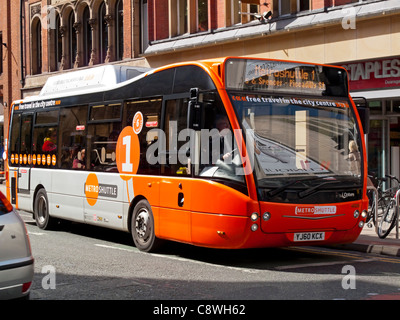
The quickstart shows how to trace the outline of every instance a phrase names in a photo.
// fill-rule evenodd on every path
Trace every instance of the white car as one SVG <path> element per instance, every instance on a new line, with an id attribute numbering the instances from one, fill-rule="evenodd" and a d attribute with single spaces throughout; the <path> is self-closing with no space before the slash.
<path id="1" fill-rule="evenodd" d="M 34 274 L 34 259 L 32 255 L 30 243 L 24 221 L 10 203 L 0 190 L 0 299 L 14 299 L 18 298 L 25 299 L 29 299 L 30 290 Z"/>

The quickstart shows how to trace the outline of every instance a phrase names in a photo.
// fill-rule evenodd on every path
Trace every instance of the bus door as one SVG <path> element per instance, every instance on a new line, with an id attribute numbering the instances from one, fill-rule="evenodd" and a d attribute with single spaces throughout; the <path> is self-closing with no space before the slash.
<path id="1" fill-rule="evenodd" d="M 184 241 L 191 241 L 191 204 L 192 182 L 190 168 L 190 153 L 189 140 L 187 126 L 188 94 L 184 95 L 177 95 L 165 100 L 163 104 L 164 116 L 164 131 L 165 149 L 160 157 L 161 165 L 160 196 L 160 235 L 167 238 L 171 237 L 177 240 Z"/>
<path id="2" fill-rule="evenodd" d="M 17 198 L 16 191 L 20 195 L 29 195 L 30 183 L 30 176 L 31 170 L 30 166 L 31 162 L 32 131 L 33 117 L 33 113 L 21 114 L 21 122 L 19 138 L 19 151 L 14 154 L 14 164 L 18 164 L 18 168 L 15 173 L 10 172 L 12 191 L 11 190 L 13 203 L 17 205 Z M 21 204 L 22 198 L 18 196 L 18 203 Z M 18 149 L 17 147 L 15 151 Z"/>

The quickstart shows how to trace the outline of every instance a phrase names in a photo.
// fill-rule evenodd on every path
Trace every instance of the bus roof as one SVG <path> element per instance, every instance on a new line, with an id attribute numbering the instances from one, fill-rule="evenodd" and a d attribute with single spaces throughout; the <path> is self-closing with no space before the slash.
<path id="1" fill-rule="evenodd" d="M 32 96 L 24 99 L 24 101 L 28 100 L 45 99 L 51 96 L 63 96 L 73 94 L 91 92 L 103 91 L 111 89 L 117 85 L 129 80 L 145 74 L 153 70 L 151 68 L 116 65 L 106 65 L 97 67 L 89 68 L 82 70 L 65 73 L 49 77 L 38 96 Z"/>

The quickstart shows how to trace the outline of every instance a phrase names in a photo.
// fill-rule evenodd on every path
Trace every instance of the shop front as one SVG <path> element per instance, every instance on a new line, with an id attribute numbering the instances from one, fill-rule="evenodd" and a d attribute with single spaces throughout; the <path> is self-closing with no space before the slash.
<path id="1" fill-rule="evenodd" d="M 349 71 L 350 83 L 350 93 L 353 98 L 362 97 L 366 99 L 370 112 L 370 123 L 369 132 L 366 136 L 368 157 L 368 171 L 378 177 L 382 177 L 388 174 L 394 175 L 400 179 L 400 56 L 363 61 L 350 62 L 341 64 Z"/>

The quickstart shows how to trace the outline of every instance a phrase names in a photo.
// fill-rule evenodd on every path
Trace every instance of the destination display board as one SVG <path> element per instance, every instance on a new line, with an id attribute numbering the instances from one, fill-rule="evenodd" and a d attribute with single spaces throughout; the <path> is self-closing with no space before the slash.
<path id="1" fill-rule="evenodd" d="M 269 60 L 243 59 L 231 58 L 226 61 L 225 66 L 225 81 L 227 89 L 277 93 L 291 93 L 321 96 L 337 96 L 348 97 L 347 78 L 347 73 L 344 69 L 320 65 L 304 64 L 292 62 Z"/>

